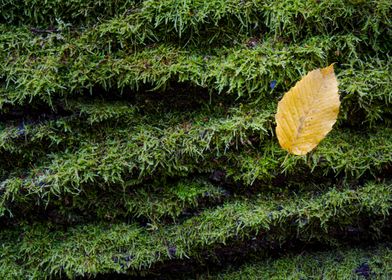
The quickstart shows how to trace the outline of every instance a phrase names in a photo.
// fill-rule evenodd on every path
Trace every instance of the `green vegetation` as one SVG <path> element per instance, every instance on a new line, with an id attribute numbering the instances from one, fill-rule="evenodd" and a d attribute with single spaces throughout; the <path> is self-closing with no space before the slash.
<path id="1" fill-rule="evenodd" d="M 294 256 L 286 257 L 275 260 L 265 260 L 246 265 L 237 271 L 233 270 L 217 275 L 203 276 L 202 279 L 301 279 L 305 278 L 322 279 L 387 279 L 391 277 L 392 271 L 392 253 L 390 243 L 374 247 L 363 249 L 350 249 L 346 248 L 336 251 L 316 252 L 301 254 Z"/>
<path id="2" fill-rule="evenodd" d="M 387 279 L 392 273 L 391 257 L 392 163 L 392 60 L 392 2 L 388 0 L 357 1 L 351 0 L 287 0 L 283 1 L 241 0 L 175 0 L 25 1 L 0 0 L 0 279 L 48 279 L 129 276 L 163 279 L 195 278 L 210 279 L 339 279 L 364 278 Z M 280 148 L 274 132 L 277 101 L 308 71 L 335 63 L 342 105 L 338 120 L 333 130 L 313 152 L 303 157 L 289 155 Z M 190 268 L 175 272 L 178 266 Z"/>

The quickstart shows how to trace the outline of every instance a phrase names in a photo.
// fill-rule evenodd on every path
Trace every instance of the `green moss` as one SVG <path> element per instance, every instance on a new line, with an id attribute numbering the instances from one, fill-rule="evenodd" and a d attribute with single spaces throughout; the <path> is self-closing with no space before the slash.
<path id="1" fill-rule="evenodd" d="M 180 263 L 199 265 L 215 258 L 221 259 L 222 250 L 230 253 L 233 267 L 214 272 L 217 278 L 237 279 L 235 260 L 242 257 L 235 248 L 243 248 L 254 241 L 265 245 L 254 249 L 260 257 L 244 264 L 239 275 L 254 277 L 257 269 L 264 278 L 355 278 L 353 262 L 363 259 L 364 250 L 347 251 L 348 262 L 337 266 L 330 256 L 337 250 L 319 256 L 327 265 L 313 268 L 312 252 L 275 259 L 270 254 L 276 246 L 291 243 L 337 245 L 354 238 L 359 243 L 375 239 L 386 241 L 390 239 L 392 134 L 391 127 L 391 57 L 392 3 L 388 0 L 361 1 L 341 0 L 322 1 L 302 0 L 278 1 L 211 0 L 79 1 L 37 0 L 13 1 L 0 0 L 0 196 L 0 278 L 29 279 L 92 277 L 103 273 L 154 274 L 167 278 L 164 268 Z M 279 147 L 274 131 L 274 116 L 278 101 L 307 71 L 335 63 L 342 104 L 337 125 L 316 149 L 304 157 L 291 156 Z M 381 279 L 389 268 L 387 256 L 383 269 L 370 266 Z M 358 234 L 350 238 L 353 227 Z"/>
<path id="2" fill-rule="evenodd" d="M 52 94 L 63 94 L 83 90 L 93 91 L 94 87 L 100 86 L 106 89 L 113 88 L 121 90 L 127 87 L 137 89 L 146 84 L 155 89 L 166 88 L 171 81 L 187 82 L 221 92 L 233 93 L 240 96 L 258 93 L 266 95 L 270 92 L 268 86 L 271 80 L 277 80 L 280 88 L 286 89 L 306 71 L 337 60 L 333 53 L 338 50 L 344 55 L 355 51 L 355 43 L 358 39 L 350 35 L 335 37 L 318 37 L 295 44 L 287 45 L 267 37 L 260 45 L 252 49 L 242 47 L 235 47 L 229 51 L 225 48 L 206 51 L 202 53 L 198 50 L 192 49 L 188 51 L 171 45 L 166 44 L 150 48 L 137 53 L 119 52 L 113 55 L 107 54 L 99 49 L 91 49 L 82 42 L 75 41 L 63 44 L 61 48 L 54 46 L 49 47 L 40 57 L 33 57 L 29 54 L 21 54 L 16 57 L 9 57 L 7 64 L 3 66 L 3 72 L 7 77 L 7 88 L 13 84 L 20 89 L 18 96 L 12 95 L 12 88 L 8 98 L 10 102 L 25 102 L 33 97 L 51 103 Z M 37 42 L 37 44 L 46 44 L 46 37 L 44 42 Z"/>
<path id="3" fill-rule="evenodd" d="M 369 277 L 376 279 L 387 279 L 391 277 L 392 273 L 392 256 L 391 245 L 389 243 L 367 248 L 352 248 L 344 247 L 337 250 L 310 252 L 302 252 L 296 255 L 290 255 L 275 259 L 261 260 L 251 264 L 247 264 L 239 268 L 233 267 L 229 271 L 218 274 L 214 274 L 202 276 L 201 279 L 301 279 L 361 279 Z"/>
<path id="4" fill-rule="evenodd" d="M 49 27 L 49 30 L 55 30 L 52 26 L 64 22 L 70 25 L 77 23 L 90 24 L 95 22 L 115 15 L 124 13 L 132 9 L 137 1 L 131 0 L 120 0 L 112 1 L 108 0 L 100 1 L 76 1 L 78 0 L 68 1 L 52 0 L 44 2 L 35 0 L 25 0 L 16 2 L 11 0 L 1 0 L 0 5 L 2 8 L 0 14 L 0 22 L 5 22 L 13 24 L 23 23 L 37 26 Z M 36 32 L 45 32 L 45 30 L 37 29 Z"/>
<path id="5" fill-rule="evenodd" d="M 141 228 L 135 224 L 113 223 L 81 225 L 69 228 L 65 231 L 49 223 L 43 224 L 27 225 L 11 230 L 4 230 L 0 235 L 2 242 L 0 266 L 2 273 L 12 269 L 12 263 L 16 262 L 31 275 L 35 274 L 47 277 L 63 273 L 72 278 L 78 275 L 92 275 L 112 271 L 124 272 L 128 269 L 146 269 L 155 263 L 174 258 L 197 257 L 200 253 L 211 250 L 217 245 L 227 243 L 234 239 L 241 240 L 251 238 L 260 234 L 268 241 L 278 241 L 282 242 L 296 234 L 298 238 L 305 240 L 320 240 L 331 243 L 334 224 L 339 220 L 340 226 L 359 226 L 357 218 L 363 215 L 372 217 L 372 223 L 385 220 L 388 216 L 392 201 L 392 190 L 390 184 L 380 184 L 370 183 L 355 190 L 348 188 L 341 189 L 333 188 L 320 195 L 306 193 L 285 199 L 276 196 L 264 197 L 260 196 L 250 200 L 238 200 L 226 203 L 220 207 L 205 211 L 200 215 L 185 221 L 181 224 L 170 226 L 157 225 L 148 229 Z M 375 228 L 374 237 L 383 231 Z M 175 253 L 170 253 L 169 247 L 175 248 Z"/>

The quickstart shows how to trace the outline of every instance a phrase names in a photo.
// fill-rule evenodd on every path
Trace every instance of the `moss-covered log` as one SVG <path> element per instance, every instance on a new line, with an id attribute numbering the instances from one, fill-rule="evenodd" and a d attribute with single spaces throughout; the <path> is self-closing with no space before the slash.
<path id="1" fill-rule="evenodd" d="M 392 77 L 392 2 L 388 0 L 357 1 L 351 0 L 295 0 L 291 1 L 235 0 L 153 0 L 137 1 L 123 0 L 81 1 L 0 0 L 0 279 L 120 278 L 173 279 L 260 279 L 341 278 L 370 277 L 388 279 L 392 275 L 390 259 L 392 192 Z M 331 134 L 309 155 L 301 157 L 289 155 L 280 148 L 274 131 L 277 102 L 306 72 L 335 62 L 342 105 L 337 122 Z M 355 242 L 359 249 L 347 249 Z M 334 259 L 338 251 L 343 261 Z"/>

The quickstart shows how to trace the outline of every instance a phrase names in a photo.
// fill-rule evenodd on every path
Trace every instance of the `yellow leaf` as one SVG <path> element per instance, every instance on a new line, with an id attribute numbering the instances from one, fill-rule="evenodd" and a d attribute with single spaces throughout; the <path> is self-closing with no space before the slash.
<path id="1" fill-rule="evenodd" d="M 283 96 L 282 100 L 278 104 L 276 119 L 277 124 L 276 131 L 277 137 L 282 148 L 295 155 L 304 155 L 315 148 L 319 143 L 332 129 L 332 127 L 336 121 L 338 115 L 340 103 L 338 91 L 338 82 L 334 73 L 333 64 L 323 69 L 317 69 L 310 72 L 305 76 Z"/>

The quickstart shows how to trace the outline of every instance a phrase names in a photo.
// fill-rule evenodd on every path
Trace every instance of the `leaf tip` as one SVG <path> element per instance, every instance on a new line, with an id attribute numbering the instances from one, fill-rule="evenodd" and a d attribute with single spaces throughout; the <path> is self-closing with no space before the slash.
<path id="1" fill-rule="evenodd" d="M 324 68 L 323 68 L 320 70 L 322 74 L 324 77 L 331 74 L 334 74 L 334 64 L 336 63 L 333 63 L 328 66 Z"/>

